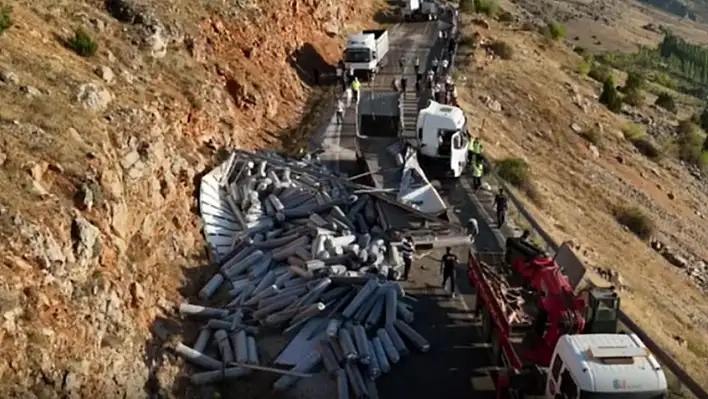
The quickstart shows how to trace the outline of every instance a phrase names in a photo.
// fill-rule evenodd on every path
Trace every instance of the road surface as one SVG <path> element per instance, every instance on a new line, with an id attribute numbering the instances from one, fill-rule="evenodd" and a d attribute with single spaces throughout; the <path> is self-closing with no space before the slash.
<path id="1" fill-rule="evenodd" d="M 380 397 L 385 399 L 434 397 L 439 395 L 447 399 L 494 398 L 491 382 L 483 369 L 488 366 L 488 345 L 480 343 L 479 325 L 469 312 L 474 303 L 473 291 L 466 279 L 464 266 L 467 256 L 467 248 L 456 248 L 456 252 L 461 262 L 457 275 L 458 291 L 461 295 L 453 300 L 440 286 L 439 261 L 443 253 L 442 249 L 417 255 L 409 281 L 402 283 L 407 292 L 419 299 L 414 326 L 431 342 L 431 352 L 424 354 L 413 354 L 394 367 L 389 375 L 382 377 L 378 382 Z M 378 76 L 370 90 L 391 91 L 392 79 L 400 77 L 399 59 L 403 56 L 407 62 L 404 71 L 412 89 L 415 81 L 413 63 L 416 57 L 420 57 L 421 65 L 429 65 L 433 58 L 439 55 L 443 45 L 437 38 L 438 26 L 441 22 L 420 22 L 394 26 L 390 33 L 391 47 L 388 64 Z M 354 129 L 354 114 L 353 109 L 345 115 L 345 123 L 338 127 L 333 116 L 324 121 L 319 134 L 312 139 L 311 145 L 315 148 L 322 147 L 325 151 L 321 158 L 343 173 L 356 174 L 356 133 Z M 480 202 L 472 197 L 469 181 L 441 181 L 441 193 L 454 211 L 453 218 L 464 224 L 470 218 L 478 218 L 481 232 L 475 243 L 476 250 L 486 251 L 501 251 L 499 232 L 485 223 Z M 411 104 L 406 104 L 406 113 L 420 106 L 412 90 L 408 91 Z"/>

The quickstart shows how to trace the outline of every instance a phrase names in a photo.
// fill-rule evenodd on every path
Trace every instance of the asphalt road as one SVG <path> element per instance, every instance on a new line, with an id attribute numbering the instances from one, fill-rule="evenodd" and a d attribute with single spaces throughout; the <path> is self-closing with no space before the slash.
<path id="1" fill-rule="evenodd" d="M 464 274 L 468 248 L 455 248 L 461 263 L 457 275 L 458 297 L 453 299 L 440 287 L 439 261 L 445 250 L 436 250 L 426 254 L 419 254 L 408 282 L 403 283 L 407 292 L 419 300 L 415 309 L 416 319 L 413 326 L 431 342 L 431 351 L 425 354 L 413 354 L 393 367 L 391 373 L 378 380 L 379 396 L 384 399 L 409 398 L 426 398 L 440 395 L 446 399 L 467 398 L 494 398 L 490 378 L 482 371 L 488 364 L 488 345 L 481 343 L 478 321 L 474 320 L 469 310 L 474 305 L 474 294 Z M 390 48 L 387 65 L 368 89 L 390 91 L 393 79 L 399 78 L 402 71 L 408 78 L 409 82 L 415 83 L 414 59 L 420 57 L 421 65 L 430 65 L 433 58 L 439 56 L 444 44 L 437 37 L 438 28 L 444 22 L 420 22 L 394 26 L 390 33 Z M 337 126 L 332 117 L 324 121 L 319 135 L 313 138 L 311 144 L 314 148 L 322 147 L 325 151 L 321 158 L 344 173 L 356 174 L 356 135 L 353 126 L 353 107 L 345 118 L 345 125 Z M 464 223 L 470 218 L 479 219 L 480 233 L 474 245 L 478 251 L 501 251 L 499 233 L 484 222 L 483 207 L 472 194 L 469 181 L 441 181 L 441 194 L 455 211 L 453 217 Z M 403 56 L 406 62 L 403 72 L 398 65 L 398 61 Z"/>

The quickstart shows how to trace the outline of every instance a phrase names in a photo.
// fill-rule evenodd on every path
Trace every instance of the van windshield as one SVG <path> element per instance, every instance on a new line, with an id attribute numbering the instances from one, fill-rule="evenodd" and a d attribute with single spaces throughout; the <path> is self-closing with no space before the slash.
<path id="1" fill-rule="evenodd" d="M 579 399 L 666 399 L 668 396 L 666 391 L 650 391 L 628 392 L 589 392 L 580 390 L 580 394 Z"/>
<path id="2" fill-rule="evenodd" d="M 346 50 L 344 56 L 344 61 L 352 63 L 367 62 L 371 61 L 371 53 L 370 49 L 364 48 L 352 48 Z"/>

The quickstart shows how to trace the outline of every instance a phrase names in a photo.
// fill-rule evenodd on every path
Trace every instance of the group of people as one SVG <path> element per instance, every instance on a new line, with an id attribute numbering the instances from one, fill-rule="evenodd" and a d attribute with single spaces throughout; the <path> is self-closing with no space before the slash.
<path id="1" fill-rule="evenodd" d="M 341 59 L 336 68 L 337 79 L 340 81 L 345 95 L 344 97 L 345 101 L 338 99 L 337 102 L 335 115 L 336 117 L 336 123 L 342 125 L 344 118 L 344 113 L 345 107 L 348 108 L 352 105 L 352 99 L 355 104 L 358 104 L 360 96 L 360 89 L 361 83 L 355 74 L 353 68 L 345 72 L 344 63 Z"/>

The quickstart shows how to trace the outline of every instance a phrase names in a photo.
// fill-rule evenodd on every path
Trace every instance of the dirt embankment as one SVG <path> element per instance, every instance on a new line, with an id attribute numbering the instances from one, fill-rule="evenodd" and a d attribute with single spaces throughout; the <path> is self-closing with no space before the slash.
<path id="1" fill-rule="evenodd" d="M 698 381 L 707 381 L 705 367 L 708 354 L 708 302 L 704 296 L 708 277 L 708 238 L 705 227 L 705 216 L 708 212 L 708 187 L 704 179 L 691 173 L 667 152 L 660 159 L 652 160 L 643 155 L 623 134 L 634 113 L 649 114 L 656 125 L 667 125 L 672 132 L 678 123 L 677 117 L 648 106 L 629 110 L 626 115 L 613 114 L 597 101 L 601 91 L 601 84 L 576 72 L 580 57 L 567 46 L 542 37 L 538 32 L 525 30 L 518 24 L 492 21 L 489 30 L 473 26 L 467 34 L 478 31 L 489 40 L 505 42 L 514 52 L 508 61 L 490 56 L 481 50 L 463 49 L 459 61 L 461 78 L 461 104 L 469 111 L 489 154 L 495 158 L 519 157 L 528 162 L 534 199 L 528 198 L 527 206 L 548 233 L 557 241 L 572 240 L 577 252 L 588 266 L 606 268 L 616 271 L 623 277 L 622 308 L 661 346 L 672 353 Z M 617 222 L 615 214 L 620 207 L 636 207 L 656 224 L 650 241 L 644 242 Z M 658 130 L 645 125 L 648 137 L 659 142 Z M 586 132 L 595 133 L 589 140 Z"/>
<path id="2" fill-rule="evenodd" d="M 218 2 L 202 0 L 139 3 L 127 0 L 60 2 L 37 0 L 12 2 L 13 25 L 0 35 L 0 146 L 0 223 L 2 266 L 0 270 L 0 332 L 2 397 L 58 397 L 139 397 L 148 392 L 171 388 L 178 368 L 145 343 L 152 341 L 150 326 L 192 288 L 186 281 L 198 279 L 196 268 L 204 259 L 193 194 L 198 177 L 213 161 L 215 150 L 229 144 L 242 147 L 277 146 L 278 133 L 297 122 L 310 91 L 308 84 L 313 67 L 336 61 L 345 32 L 370 23 L 374 4 L 351 1 L 315 0 Z M 93 56 L 83 58 L 65 46 L 76 28 L 83 28 L 99 47 Z M 173 332 L 166 323 L 155 332 L 163 338 Z"/>

